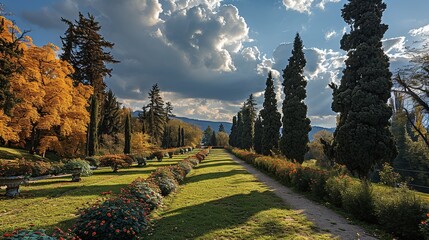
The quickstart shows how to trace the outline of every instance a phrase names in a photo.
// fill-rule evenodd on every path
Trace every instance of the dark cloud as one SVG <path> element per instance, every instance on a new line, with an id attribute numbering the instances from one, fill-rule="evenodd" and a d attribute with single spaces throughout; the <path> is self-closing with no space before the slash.
<path id="1" fill-rule="evenodd" d="M 25 11 L 20 14 L 26 20 L 31 23 L 46 29 L 64 29 L 64 24 L 60 21 L 62 17 L 68 19 L 73 18 L 77 15 L 79 11 L 78 9 L 78 5 L 75 1 L 71 0 L 64 0 L 66 1 L 57 2 L 50 7 L 44 7 L 41 9 L 33 11 Z"/>

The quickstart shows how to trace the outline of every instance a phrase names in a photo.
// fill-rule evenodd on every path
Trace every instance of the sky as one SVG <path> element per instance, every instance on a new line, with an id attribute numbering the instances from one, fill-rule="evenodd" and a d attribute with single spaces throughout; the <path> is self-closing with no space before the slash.
<path id="1" fill-rule="evenodd" d="M 148 92 L 153 84 L 158 83 L 165 101 L 171 101 L 174 107 L 174 114 L 195 119 L 229 121 L 239 110 L 246 98 L 252 93 L 256 97 L 260 110 L 263 100 L 263 92 L 268 72 L 272 70 L 275 80 L 279 108 L 283 99 L 282 90 L 282 71 L 286 66 L 291 55 L 292 43 L 296 33 L 300 34 L 305 46 L 307 90 L 308 115 L 314 126 L 335 127 L 336 115 L 331 109 L 332 92 L 328 85 L 331 81 L 338 83 L 341 78 L 346 53 L 340 49 L 341 36 L 350 29 L 341 17 L 341 10 L 347 0 L 122 0 L 2 0 L 6 10 L 21 30 L 29 30 L 34 43 L 41 46 L 50 43 L 61 46 L 60 36 L 64 35 L 67 26 L 60 21 L 61 17 L 71 20 L 77 19 L 79 12 L 93 14 L 102 27 L 101 32 L 105 39 L 115 44 L 111 53 L 120 63 L 109 66 L 113 68 L 112 77 L 104 80 L 125 106 L 138 110 L 147 103 Z M 383 40 L 384 49 L 391 61 L 391 72 L 395 71 L 409 63 L 408 47 L 429 33 L 429 16 L 426 11 L 429 7 L 429 0 L 385 0 L 387 7 L 382 21 L 390 26 Z"/>

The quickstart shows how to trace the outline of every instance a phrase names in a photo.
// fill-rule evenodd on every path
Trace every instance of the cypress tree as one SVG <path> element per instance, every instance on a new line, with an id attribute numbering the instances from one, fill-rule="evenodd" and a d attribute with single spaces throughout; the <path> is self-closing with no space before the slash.
<path id="1" fill-rule="evenodd" d="M 181 131 L 181 145 L 182 147 L 185 146 L 185 135 L 184 128 L 182 128 Z"/>
<path id="2" fill-rule="evenodd" d="M 237 117 L 235 116 L 234 115 L 232 123 L 231 132 L 229 136 L 229 145 L 233 147 L 236 147 L 236 143 L 237 127 Z"/>
<path id="3" fill-rule="evenodd" d="M 243 148 L 242 144 L 242 140 L 243 124 L 242 113 L 241 111 L 237 113 L 237 130 L 235 138 L 236 147 L 239 148 Z"/>
<path id="4" fill-rule="evenodd" d="M 210 145 L 213 146 L 217 146 L 217 143 L 216 132 L 213 130 L 211 137 Z"/>
<path id="5" fill-rule="evenodd" d="M 292 55 L 289 59 L 289 63 L 283 71 L 283 82 L 285 98 L 282 107 L 283 115 L 282 122 L 283 126 L 282 135 L 280 143 L 280 151 L 289 159 L 294 160 L 300 163 L 304 162 L 304 156 L 308 149 L 307 143 L 309 142 L 308 134 L 311 129 L 310 125 L 310 121 L 307 117 L 307 107 L 303 100 L 306 98 L 306 87 L 307 83 L 303 74 L 304 69 L 306 62 L 303 50 L 303 44 L 299 34 L 297 34 L 294 41 Z"/>
<path id="6" fill-rule="evenodd" d="M 222 123 L 219 125 L 219 129 L 218 132 L 226 132 L 223 124 Z"/>
<path id="7" fill-rule="evenodd" d="M 245 149 L 250 149 L 253 147 L 254 131 L 254 126 L 256 118 L 256 103 L 254 97 L 253 99 L 253 94 L 251 94 L 245 103 L 242 110 L 242 114 L 243 124 L 242 129 L 241 140 L 242 148 Z"/>
<path id="8" fill-rule="evenodd" d="M 125 139 L 124 154 L 130 154 L 131 152 L 131 114 L 130 112 L 126 114 L 125 125 Z"/>
<path id="9" fill-rule="evenodd" d="M 90 121 L 88 129 L 87 155 L 89 156 L 94 156 L 98 145 L 97 128 L 98 130 L 98 102 L 97 98 L 94 94 L 91 98 L 90 115 Z"/>
<path id="10" fill-rule="evenodd" d="M 387 104 L 390 95 L 392 84 L 391 79 L 392 75 L 389 69 L 389 60 L 383 50 L 381 39 L 389 27 L 381 22 L 383 13 L 387 5 L 380 0 L 349 0 L 342 10 L 342 16 L 351 29 L 351 33 L 346 33 L 341 40 L 341 48 L 349 53 L 346 62 L 346 68 L 343 73 L 340 85 L 330 84 L 333 89 L 333 99 L 332 110 L 340 114 L 339 121 L 335 132 L 333 146 L 335 153 L 335 159 L 338 163 L 343 164 L 353 173 L 362 178 L 367 178 L 369 172 L 374 166 L 383 162 L 389 162 L 394 159 L 397 153 L 389 126 L 389 120 L 392 115 L 392 110 Z"/>
<path id="11" fill-rule="evenodd" d="M 281 122 L 281 116 L 277 108 L 277 102 L 275 90 L 274 83 L 271 72 L 270 71 L 266 83 L 266 87 L 264 95 L 264 99 L 263 108 L 261 111 L 262 120 L 261 125 L 262 129 L 261 146 L 260 152 L 265 155 L 271 155 L 273 149 L 278 149 L 279 145 L 280 132 Z M 256 132 L 255 135 L 256 138 Z"/>
<path id="12" fill-rule="evenodd" d="M 262 154 L 262 146 L 263 128 L 261 116 L 258 116 L 257 120 L 256 118 L 254 129 L 255 127 L 254 134 L 255 132 L 254 139 L 254 149 L 256 153 L 261 154 Z"/>
<path id="13" fill-rule="evenodd" d="M 181 127 L 179 126 L 178 130 L 177 143 L 177 147 L 181 147 Z"/>

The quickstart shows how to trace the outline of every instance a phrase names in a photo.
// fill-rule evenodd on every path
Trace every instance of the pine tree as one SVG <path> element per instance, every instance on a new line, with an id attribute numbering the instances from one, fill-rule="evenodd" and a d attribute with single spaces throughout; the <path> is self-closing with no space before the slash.
<path id="1" fill-rule="evenodd" d="M 283 126 L 282 135 L 280 143 L 280 151 L 289 159 L 294 160 L 300 163 L 304 162 L 304 156 L 308 149 L 307 143 L 309 142 L 308 134 L 311 129 L 310 125 L 310 121 L 307 117 L 307 107 L 303 100 L 306 98 L 306 87 L 307 83 L 303 74 L 304 69 L 306 62 L 303 50 L 303 43 L 298 33 L 295 38 L 291 57 L 289 59 L 289 63 L 283 71 L 283 76 L 284 80 L 283 84 L 285 97 L 282 108 L 283 114 L 282 122 Z"/>
<path id="2" fill-rule="evenodd" d="M 261 146 L 261 150 L 262 154 L 267 155 L 271 155 L 274 149 L 278 149 L 279 145 L 280 132 L 281 122 L 281 116 L 277 108 L 277 102 L 275 90 L 274 83 L 271 72 L 270 71 L 266 83 L 266 87 L 264 95 L 264 99 L 263 108 L 261 111 L 262 123 L 261 121 L 262 131 Z"/>
<path id="3" fill-rule="evenodd" d="M 261 154 L 262 154 L 262 144 L 263 132 L 263 128 L 261 116 L 258 116 L 255 123 L 254 130 L 255 135 L 254 136 L 254 149 L 256 153 Z"/>
<path id="4" fill-rule="evenodd" d="M 64 34 L 66 35 L 64 37 L 60 37 L 62 42 L 62 49 L 63 53 L 60 55 L 60 59 L 68 62 L 71 63 L 75 62 L 73 49 L 74 50 L 76 44 L 75 31 L 75 25 L 70 21 L 66 19 L 62 18 L 61 17 L 61 21 L 67 25 L 67 29 Z"/>
<path id="5" fill-rule="evenodd" d="M 233 147 L 236 147 L 236 143 L 237 129 L 237 117 L 235 116 L 234 115 L 231 129 L 231 132 L 229 136 L 229 145 Z"/>
<path id="6" fill-rule="evenodd" d="M 104 100 L 103 109 L 103 116 L 100 125 L 99 129 L 100 131 L 100 135 L 105 134 L 112 135 L 117 133 L 121 130 L 123 126 L 121 122 L 121 110 L 120 103 L 118 102 L 116 97 L 112 91 L 113 90 L 109 90 L 106 95 Z"/>
<path id="7" fill-rule="evenodd" d="M 98 147 L 98 138 L 97 134 L 98 130 L 98 102 L 97 97 L 93 95 L 91 99 L 90 124 L 89 122 L 88 132 L 87 153 L 88 156 L 94 156 Z"/>
<path id="8" fill-rule="evenodd" d="M 142 107 L 142 109 L 143 111 L 138 114 L 138 119 L 139 121 L 142 125 L 142 129 L 141 129 L 143 134 L 146 134 L 147 130 L 146 125 L 147 127 L 147 106 L 146 106 Z"/>
<path id="9" fill-rule="evenodd" d="M 125 139 L 124 154 L 130 154 L 131 152 L 131 118 L 131 114 L 130 112 L 126 114 L 125 125 Z"/>
<path id="10" fill-rule="evenodd" d="M 21 36 L 17 37 L 15 30 L 9 30 L 12 26 L 12 22 L 6 19 L 2 16 L 0 16 L 0 83 L 0 110 L 3 110 L 6 115 L 11 115 L 11 111 L 17 100 L 11 90 L 10 82 L 10 78 L 15 74 L 20 72 L 23 70 L 22 66 L 18 61 L 23 54 L 23 49 L 20 48 L 20 43 L 23 39 L 26 32 L 22 33 Z"/>
<path id="11" fill-rule="evenodd" d="M 235 138 L 236 147 L 239 148 L 243 148 L 242 142 L 243 124 L 242 112 L 240 110 L 237 114 L 237 130 Z"/>
<path id="12" fill-rule="evenodd" d="M 185 132 L 183 127 L 181 130 L 181 146 L 184 147 L 185 145 Z"/>
<path id="13" fill-rule="evenodd" d="M 212 135 L 213 129 L 209 126 L 204 130 L 203 141 L 203 142 L 205 146 L 209 146 L 211 142 Z"/>
<path id="14" fill-rule="evenodd" d="M 242 129 L 241 140 L 242 148 L 245 149 L 250 149 L 253 147 L 254 131 L 254 126 L 256 118 L 256 103 L 252 93 L 245 103 L 242 109 L 242 113 L 243 125 Z"/>
<path id="15" fill-rule="evenodd" d="M 353 173 L 362 178 L 366 178 L 371 169 L 377 164 L 384 162 L 389 162 L 394 159 L 397 153 L 393 139 L 389 129 L 389 120 L 392 115 L 392 109 L 386 104 L 390 97 L 392 84 L 391 79 L 392 75 L 389 69 L 389 60 L 384 52 L 381 40 L 389 27 L 381 22 L 383 13 L 387 5 L 380 0 L 349 0 L 342 10 L 342 16 L 346 23 L 350 25 L 351 32 L 344 35 L 341 41 L 341 48 L 349 53 L 346 62 L 346 68 L 343 72 L 340 86 L 333 84 L 329 85 L 333 88 L 333 97 L 332 110 L 340 114 L 338 125 L 335 132 L 333 145 L 335 153 L 335 159 L 338 163 L 343 164 Z"/>
<path id="16" fill-rule="evenodd" d="M 166 119 L 166 117 L 163 100 L 160 94 L 160 89 L 156 83 L 152 88 L 149 93 L 149 104 L 146 106 L 148 110 L 146 115 L 147 121 L 147 131 L 151 138 L 151 142 L 155 144 L 159 144 L 163 135 Z"/>
<path id="17" fill-rule="evenodd" d="M 223 124 L 221 123 L 219 126 L 218 132 L 226 132 Z"/>
<path id="18" fill-rule="evenodd" d="M 171 103 L 172 102 L 166 102 L 165 111 L 166 117 L 165 115 L 166 122 L 167 124 L 170 120 L 170 118 L 176 116 L 171 112 L 173 111 L 173 107 Z"/>
<path id="19" fill-rule="evenodd" d="M 210 146 L 217 146 L 217 140 L 216 133 L 213 129 L 213 131 L 211 135 Z"/>

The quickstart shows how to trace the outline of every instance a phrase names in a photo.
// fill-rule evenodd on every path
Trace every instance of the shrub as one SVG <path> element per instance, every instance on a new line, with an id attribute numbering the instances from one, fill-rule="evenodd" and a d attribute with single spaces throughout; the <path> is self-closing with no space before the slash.
<path id="1" fill-rule="evenodd" d="M 55 240 L 58 238 L 52 237 L 47 235 L 43 229 L 38 230 L 20 229 L 21 230 L 16 230 L 11 233 L 4 233 L 3 235 L 4 239 L 11 240 Z"/>
<path id="2" fill-rule="evenodd" d="M 182 161 L 177 164 L 178 166 L 178 167 L 182 168 L 185 172 L 187 174 L 192 170 L 192 166 L 191 162 L 187 160 L 184 160 Z"/>
<path id="3" fill-rule="evenodd" d="M 163 151 L 158 151 L 154 152 L 154 154 L 155 158 L 156 157 L 159 162 L 161 162 L 163 160 L 164 156 L 164 155 Z"/>
<path id="4" fill-rule="evenodd" d="M 168 167 L 173 174 L 175 179 L 178 183 L 182 183 L 183 182 L 185 177 L 187 174 L 184 169 L 177 165 L 173 166 Z"/>
<path id="5" fill-rule="evenodd" d="M 49 174 L 51 170 L 52 166 L 49 162 L 39 161 L 29 161 L 24 159 L 10 160 L 6 160 L 0 159 L 0 177 L 22 176 L 35 177 Z"/>
<path id="6" fill-rule="evenodd" d="M 52 162 L 51 165 L 51 167 L 49 171 L 49 174 L 56 175 L 63 173 L 64 169 L 64 163 L 62 162 Z"/>
<path id="7" fill-rule="evenodd" d="M 72 160 L 67 160 L 67 161 L 64 165 L 64 172 L 68 173 L 72 173 L 73 170 L 79 168 L 82 176 L 88 176 L 92 175 L 92 171 L 88 162 L 80 159 L 70 159 Z"/>
<path id="8" fill-rule="evenodd" d="M 125 188 L 121 190 L 121 196 L 122 196 L 126 198 L 135 200 L 137 202 L 141 202 L 145 203 L 150 210 L 152 210 L 156 208 L 161 204 L 162 198 L 160 194 L 159 193 L 152 183 L 144 181 L 143 179 L 139 178 L 135 180 L 129 185 Z"/>
<path id="9" fill-rule="evenodd" d="M 128 167 L 132 165 L 133 160 L 132 158 L 124 154 L 118 154 L 114 155 L 105 155 L 99 158 L 100 162 L 100 166 L 108 166 L 112 168 L 113 172 L 117 172 L 120 166 L 121 167 Z"/>
<path id="10" fill-rule="evenodd" d="M 86 157 L 85 160 L 86 161 L 90 164 L 88 165 L 98 168 L 100 164 L 100 163 L 99 159 L 95 157 Z"/>
<path id="11" fill-rule="evenodd" d="M 200 162 L 200 160 L 195 157 L 190 157 L 186 159 L 194 166 L 197 166 Z"/>
<path id="12" fill-rule="evenodd" d="M 429 240 L 429 213 L 427 213 L 425 217 L 427 219 L 423 221 L 422 221 L 419 226 L 420 233 L 421 233 L 424 238 L 424 239 Z"/>
<path id="13" fill-rule="evenodd" d="M 343 175 L 335 177 L 331 177 L 327 180 L 325 185 L 325 189 L 327 193 L 327 200 L 332 204 L 337 207 L 341 207 L 342 205 L 342 196 L 345 191 L 351 184 L 351 178 L 346 175 Z"/>
<path id="14" fill-rule="evenodd" d="M 198 153 L 197 152 L 196 157 L 200 162 L 204 160 L 205 159 L 205 155 Z"/>
<path id="15" fill-rule="evenodd" d="M 378 221 L 386 230 L 403 239 L 421 239 L 423 235 L 419 231 L 419 225 L 423 220 L 424 210 L 421 201 L 410 191 L 406 187 L 402 187 L 399 189 L 393 189 L 381 192 L 375 199 L 375 211 Z"/>
<path id="16" fill-rule="evenodd" d="M 350 213 L 358 219 L 366 221 L 371 223 L 375 223 L 376 219 L 374 209 L 375 209 L 374 202 L 373 190 L 371 184 L 368 182 L 362 182 L 355 184 L 353 184 L 346 189 L 342 194 L 342 205 L 345 210 Z"/>
<path id="17" fill-rule="evenodd" d="M 169 151 L 168 154 L 169 158 L 173 158 L 174 152 L 173 151 Z"/>
<path id="18" fill-rule="evenodd" d="M 166 196 L 172 192 L 176 189 L 178 184 L 172 172 L 166 167 L 161 167 L 156 170 L 156 171 L 152 172 L 148 179 L 149 182 L 152 182 L 159 186 L 162 196 Z"/>
<path id="19" fill-rule="evenodd" d="M 76 222 L 73 232 L 82 239 L 131 239 L 144 232 L 148 224 L 146 216 L 148 214 L 149 210 L 144 203 L 137 202 L 132 199 L 120 198 L 113 198 L 107 200 L 100 204 L 96 204 L 90 208 L 83 210 Z"/>
<path id="20" fill-rule="evenodd" d="M 395 172 L 394 171 L 393 167 L 388 163 L 384 163 L 383 166 L 383 167 L 379 174 L 380 174 L 380 179 L 383 184 L 388 186 L 395 187 L 400 182 L 400 178 L 401 178 L 400 174 Z"/>

